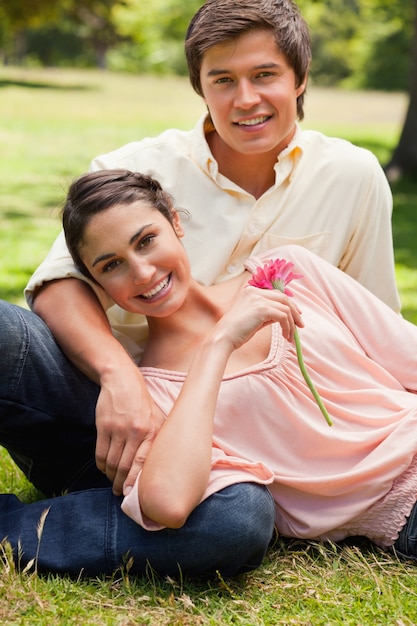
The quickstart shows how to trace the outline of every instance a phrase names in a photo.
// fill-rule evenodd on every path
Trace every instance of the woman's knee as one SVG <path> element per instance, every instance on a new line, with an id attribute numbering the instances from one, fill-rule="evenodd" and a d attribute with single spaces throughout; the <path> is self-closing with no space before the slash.
<path id="1" fill-rule="evenodd" d="M 259 547 L 260 550 L 265 550 L 269 544 L 273 535 L 275 519 L 275 506 L 273 498 L 266 486 L 253 483 L 243 483 L 240 485 L 236 485 L 236 493 L 239 503 L 235 502 L 234 509 L 234 521 L 235 525 L 241 525 L 241 535 L 246 537 L 247 542 Z"/>
<path id="2" fill-rule="evenodd" d="M 224 520 L 221 525 L 223 529 L 223 540 L 227 545 L 228 558 L 219 569 L 225 575 L 232 575 L 254 569 L 260 566 L 273 536 L 275 519 L 275 505 L 271 494 L 265 486 L 254 483 L 240 483 L 228 488 L 216 495 L 223 497 Z"/>

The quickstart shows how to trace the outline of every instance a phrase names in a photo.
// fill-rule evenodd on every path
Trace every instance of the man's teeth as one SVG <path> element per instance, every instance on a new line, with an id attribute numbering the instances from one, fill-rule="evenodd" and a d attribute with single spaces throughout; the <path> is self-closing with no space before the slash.
<path id="1" fill-rule="evenodd" d="M 158 286 L 151 290 L 147 292 L 142 294 L 142 297 L 147 299 L 152 297 L 154 296 L 161 291 L 166 287 L 169 281 L 169 277 L 166 277 Z"/>
<path id="2" fill-rule="evenodd" d="M 237 123 L 240 125 L 249 126 L 259 124 L 264 122 L 269 118 L 266 116 L 262 116 L 254 118 L 253 118 L 249 120 L 245 120 Z"/>

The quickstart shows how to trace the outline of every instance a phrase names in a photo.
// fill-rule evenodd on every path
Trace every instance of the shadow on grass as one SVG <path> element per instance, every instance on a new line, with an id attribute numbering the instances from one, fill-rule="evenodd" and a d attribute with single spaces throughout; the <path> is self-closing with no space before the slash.
<path id="1" fill-rule="evenodd" d="M 354 144 L 364 148 L 370 151 L 377 156 L 381 163 L 384 163 L 384 157 L 388 149 L 386 140 L 379 141 L 374 137 L 363 137 L 363 136 L 355 138 L 354 136 L 349 136 L 349 140 Z"/>
<path id="2" fill-rule="evenodd" d="M 3 220 L 9 220 L 15 222 L 21 220 L 25 221 L 33 217 L 33 212 L 29 210 L 17 210 L 15 211 L 11 210 L 1 211 L 1 216 Z"/>
<path id="3" fill-rule="evenodd" d="M 11 87 L 21 87 L 27 89 L 49 89 L 65 91 L 93 91 L 98 89 L 90 85 L 80 84 L 75 84 L 71 85 L 67 84 L 61 84 L 53 82 L 30 81 L 6 79 L 0 79 L 0 88 Z"/>
<path id="4" fill-rule="evenodd" d="M 417 181 L 408 178 L 391 185 L 394 199 L 393 224 L 393 233 L 396 262 L 413 269 L 417 269 Z"/>
<path id="5" fill-rule="evenodd" d="M 18 285 L 8 286 L 7 287 L 0 285 L 0 299 L 14 304 L 18 304 L 22 306 L 26 307 L 26 305 L 23 291 L 30 277 L 33 272 L 28 270 L 25 277 L 20 280 Z"/>
<path id="6" fill-rule="evenodd" d="M 410 177 L 405 177 L 397 182 L 391 184 L 391 188 L 393 196 L 393 215 L 392 220 L 394 245 L 396 262 L 411 269 L 417 269 L 417 180 Z M 385 140 L 379 141 L 374 137 L 366 138 L 363 137 L 357 140 L 353 137 L 349 137 L 349 140 L 356 144 L 373 152 L 382 164 L 386 163 L 390 157 Z"/>

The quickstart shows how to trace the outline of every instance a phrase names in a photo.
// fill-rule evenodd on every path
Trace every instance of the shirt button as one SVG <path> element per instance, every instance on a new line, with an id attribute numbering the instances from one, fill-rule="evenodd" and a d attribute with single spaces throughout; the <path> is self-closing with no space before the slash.
<path id="1" fill-rule="evenodd" d="M 229 265 L 227 269 L 228 273 L 231 274 L 235 272 L 236 268 L 236 266 L 234 265 Z"/>

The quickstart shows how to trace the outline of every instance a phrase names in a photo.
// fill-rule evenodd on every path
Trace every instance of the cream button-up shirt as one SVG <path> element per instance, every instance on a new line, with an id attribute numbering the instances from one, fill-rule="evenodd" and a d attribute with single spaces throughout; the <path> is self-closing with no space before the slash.
<path id="1" fill-rule="evenodd" d="M 275 165 L 275 184 L 257 199 L 221 174 L 205 138 L 206 122 L 204 115 L 191 131 L 169 129 L 156 137 L 130 143 L 110 153 L 96 157 L 91 164 L 91 170 L 123 168 L 148 174 L 157 179 L 174 198 L 176 208 L 188 212 L 182 218 L 185 236 L 182 240 L 190 259 L 193 276 L 202 283 L 207 284 L 226 280 L 242 272 L 249 256 L 289 243 L 304 246 L 352 276 L 395 310 L 401 310 L 396 284 L 391 231 L 392 196 L 386 177 L 375 156 L 370 152 L 341 139 L 328 137 L 316 131 L 302 130 L 298 125 L 292 141 L 279 156 Z M 46 281 L 75 276 L 87 281 L 74 266 L 61 232 L 44 261 L 33 274 L 24 292 L 31 307 L 34 291 Z M 146 339 L 146 326 L 142 317 L 125 312 L 107 300 L 103 293 L 93 286 L 103 302 L 114 332 L 135 358 L 139 357 L 138 345 Z"/>

